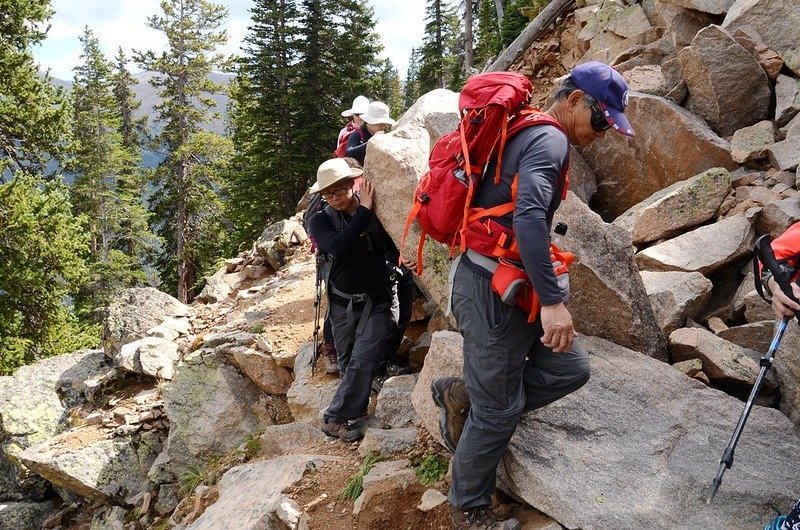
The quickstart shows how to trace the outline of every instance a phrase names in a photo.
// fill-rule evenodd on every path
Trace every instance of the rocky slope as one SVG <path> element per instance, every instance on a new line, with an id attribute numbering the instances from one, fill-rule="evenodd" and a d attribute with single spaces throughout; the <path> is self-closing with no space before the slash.
<path id="1" fill-rule="evenodd" d="M 755 294 L 748 265 L 756 236 L 779 233 L 800 216 L 797 168 L 800 157 L 800 4 L 778 0 L 585 0 L 528 51 L 516 67 L 534 78 L 543 102 L 554 79 L 582 60 L 601 59 L 616 65 L 632 86 L 627 114 L 638 135 L 634 138 L 611 136 L 572 156 L 571 194 L 557 214 L 570 228 L 561 243 L 579 257 L 571 272 L 571 311 L 592 359 L 592 378 L 586 387 L 559 402 L 524 416 L 500 469 L 501 508 L 525 520 L 525 528 L 757 528 L 772 516 L 771 506 L 787 507 L 800 488 L 795 470 L 800 447 L 800 330 L 792 323 L 739 444 L 735 462 L 712 505 L 703 500 L 758 370 L 758 359 L 772 338 L 774 319 L 769 306 Z M 402 350 L 416 373 L 388 380 L 361 424 L 368 434 L 359 445 L 329 440 L 318 430 L 318 418 L 338 380 L 311 370 L 314 284 L 314 264 L 298 220 L 290 219 L 268 227 L 250 251 L 228 261 L 207 283 L 205 292 L 189 307 L 153 290 L 129 290 L 109 310 L 102 350 L 78 352 L 29 366 L 0 382 L 0 529 L 55 528 L 325 528 L 447 528 L 445 452 L 438 442 L 437 415 L 428 390 L 432 378 L 461 372 L 460 339 L 442 315 L 449 251 L 429 242 L 426 248 L 426 272 L 417 282 L 428 300 L 416 303 L 415 323 Z M 440 89 L 422 97 L 401 119 L 393 132 L 371 140 L 364 172 L 377 186 L 377 213 L 398 242 L 415 184 L 424 170 L 430 146 L 457 123 L 457 94 Z M 340 496 L 352 475 L 363 475 L 363 493 L 355 500 Z M 416 251 L 414 233 L 403 252 Z"/>

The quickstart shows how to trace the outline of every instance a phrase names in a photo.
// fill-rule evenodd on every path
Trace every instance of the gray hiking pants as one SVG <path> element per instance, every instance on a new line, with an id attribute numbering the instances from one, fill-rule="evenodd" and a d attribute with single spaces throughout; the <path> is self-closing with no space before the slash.
<path id="1" fill-rule="evenodd" d="M 578 389 L 588 381 L 590 374 L 588 354 L 576 341 L 569 352 L 555 353 L 541 343 L 542 328 L 539 322 L 528 324 L 526 314 L 515 306 L 506 305 L 491 291 L 491 280 L 469 268 L 462 259 L 457 263 L 452 290 L 452 310 L 463 338 L 464 380 L 470 396 L 471 407 L 452 462 L 452 483 L 448 498 L 451 505 L 463 508 L 490 505 L 496 482 L 496 470 L 523 412 L 545 406 Z"/>
<path id="2" fill-rule="evenodd" d="M 367 411 L 372 380 L 382 358 L 386 342 L 396 327 L 397 315 L 389 302 L 372 307 L 361 334 L 356 334 L 352 350 L 348 352 L 347 343 L 349 329 L 346 307 L 331 303 L 329 311 L 341 377 L 340 383 L 336 393 L 324 415 L 325 419 L 353 420 Z M 355 307 L 353 316 L 356 322 L 360 321 L 363 309 Z"/>

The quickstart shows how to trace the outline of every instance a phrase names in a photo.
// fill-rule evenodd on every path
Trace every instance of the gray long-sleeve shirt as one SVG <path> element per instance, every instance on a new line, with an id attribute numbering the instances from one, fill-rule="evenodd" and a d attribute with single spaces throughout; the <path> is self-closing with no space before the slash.
<path id="1" fill-rule="evenodd" d="M 561 294 L 553 269 L 549 251 L 550 229 L 555 211 L 559 207 L 564 183 L 560 179 L 561 172 L 569 163 L 569 142 L 565 134 L 552 125 L 538 125 L 523 130 L 507 142 L 503 156 L 500 185 L 495 186 L 493 182 L 495 167 L 494 163 L 490 164 L 484 180 L 477 191 L 476 205 L 486 208 L 511 201 L 511 185 L 515 172 L 518 176 L 517 197 L 512 221 L 512 214 L 495 220 L 507 227 L 513 227 L 522 262 L 542 305 L 551 305 L 561 301 Z"/>

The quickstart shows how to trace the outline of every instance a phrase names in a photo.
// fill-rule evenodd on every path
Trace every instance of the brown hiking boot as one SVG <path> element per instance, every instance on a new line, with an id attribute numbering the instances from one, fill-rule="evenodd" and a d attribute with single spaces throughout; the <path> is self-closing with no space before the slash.
<path id="1" fill-rule="evenodd" d="M 326 435 L 337 438 L 348 443 L 354 442 L 364 437 L 363 433 L 359 430 L 349 425 L 346 421 L 334 419 L 323 419 L 322 430 Z"/>
<path id="2" fill-rule="evenodd" d="M 323 346 L 323 351 L 322 353 L 324 369 L 326 374 L 334 374 L 339 373 L 338 356 L 334 345 L 325 343 Z"/>
<path id="3" fill-rule="evenodd" d="M 436 378 L 432 383 L 432 398 L 441 411 L 440 420 L 440 433 L 447 449 L 454 453 L 464 426 L 470 406 L 469 394 L 462 379 L 453 377 Z"/>
<path id="4" fill-rule="evenodd" d="M 518 520 L 513 518 L 502 520 L 487 506 L 483 506 L 465 509 L 450 506 L 453 525 L 453 530 L 522 530 Z"/>

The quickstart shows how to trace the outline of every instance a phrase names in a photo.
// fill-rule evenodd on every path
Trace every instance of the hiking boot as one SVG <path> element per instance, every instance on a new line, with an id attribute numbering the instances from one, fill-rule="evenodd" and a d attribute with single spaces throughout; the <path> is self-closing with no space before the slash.
<path id="1" fill-rule="evenodd" d="M 469 394 L 462 379 L 453 377 L 436 378 L 432 383 L 432 398 L 441 411 L 439 427 L 441 435 L 447 449 L 454 453 L 464 426 L 470 406 Z"/>
<path id="2" fill-rule="evenodd" d="M 322 355 L 324 368 L 326 374 L 335 374 L 339 373 L 338 356 L 335 347 L 331 344 L 324 343 Z"/>
<path id="3" fill-rule="evenodd" d="M 322 430 L 326 435 L 340 439 L 345 442 L 350 443 L 359 440 L 364 436 L 362 432 L 348 424 L 346 421 L 335 419 L 323 419 Z"/>
<path id="4" fill-rule="evenodd" d="M 487 506 L 483 506 L 465 509 L 450 506 L 453 525 L 453 530 L 522 530 L 518 520 L 513 518 L 502 520 Z"/>

